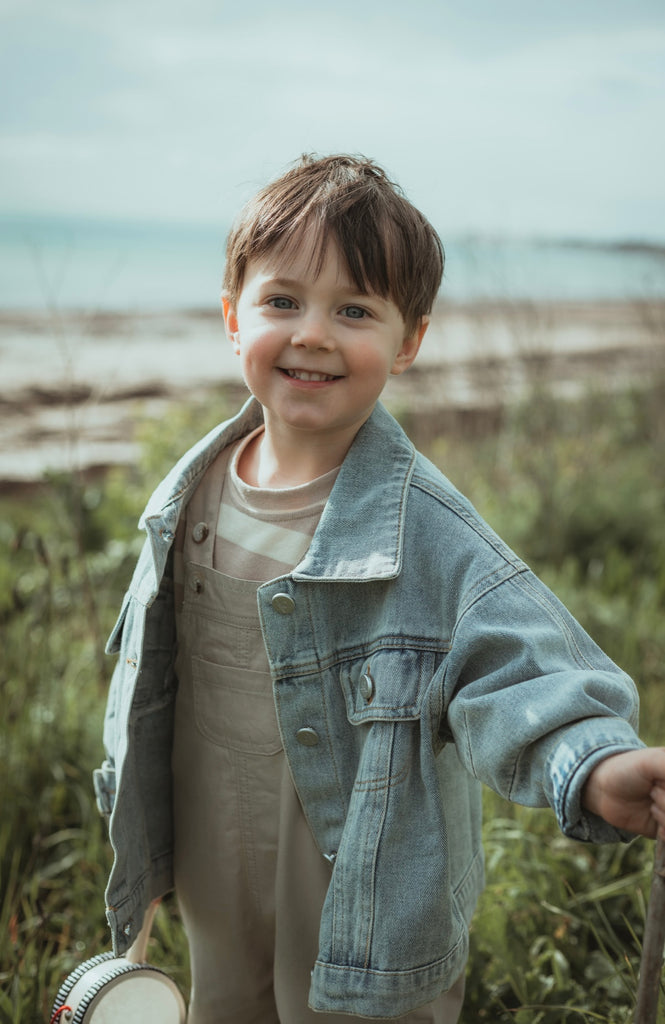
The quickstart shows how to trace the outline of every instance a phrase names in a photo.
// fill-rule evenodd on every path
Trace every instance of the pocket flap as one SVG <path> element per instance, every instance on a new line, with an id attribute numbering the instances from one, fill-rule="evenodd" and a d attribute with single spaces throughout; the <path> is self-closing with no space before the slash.
<path id="1" fill-rule="evenodd" d="M 115 769 L 109 761 L 105 761 L 100 768 L 93 771 L 93 783 L 98 810 L 104 817 L 108 818 L 111 813 L 115 802 L 116 786 L 116 774 Z"/>
<path id="2" fill-rule="evenodd" d="M 128 592 L 124 598 L 120 613 L 106 644 L 105 654 L 115 654 L 119 652 L 121 645 L 123 627 L 126 618 L 130 600 L 130 595 Z"/>
<path id="3" fill-rule="evenodd" d="M 378 650 L 362 659 L 344 666 L 341 677 L 347 708 L 347 715 L 351 723 L 370 721 L 412 720 L 420 717 L 424 693 L 445 653 L 440 651 L 392 648 Z"/>

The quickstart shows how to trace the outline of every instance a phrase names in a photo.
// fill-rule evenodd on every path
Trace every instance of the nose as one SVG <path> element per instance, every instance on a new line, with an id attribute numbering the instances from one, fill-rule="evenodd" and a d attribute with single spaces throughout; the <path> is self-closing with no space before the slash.
<path id="1" fill-rule="evenodd" d="M 315 311 L 310 311 L 301 318 L 293 332 L 291 340 L 292 345 L 313 350 L 330 350 L 335 346 L 327 316 Z"/>

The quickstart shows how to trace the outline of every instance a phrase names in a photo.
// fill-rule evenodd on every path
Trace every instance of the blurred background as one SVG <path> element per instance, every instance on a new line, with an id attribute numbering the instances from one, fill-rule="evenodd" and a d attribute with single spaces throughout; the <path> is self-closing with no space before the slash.
<path id="1" fill-rule="evenodd" d="M 417 364 L 388 387 L 385 399 L 419 447 L 441 467 L 639 685 L 644 740 L 663 743 L 665 724 L 665 10 L 661 0 L 586 0 L 536 4 L 529 0 L 338 0 L 334 3 L 143 0 L 0 0 L 3 95 L 0 120 L 0 800 L 0 1024 L 49 1020 L 55 993 L 67 971 L 108 946 L 103 894 L 111 853 L 92 795 L 90 772 L 102 761 L 102 719 L 112 662 L 103 650 L 142 540 L 135 525 L 150 490 L 187 446 L 236 409 L 246 393 L 222 329 L 219 300 L 226 230 L 243 201 L 303 152 L 362 152 L 384 166 L 441 234 L 447 257 L 443 287 Z M 632 1014 L 652 856 L 649 842 L 601 848 L 564 841 L 550 812 L 516 808 L 486 791 L 487 890 L 473 926 L 464 1023 L 628 1022 Z M 160 910 L 149 952 L 188 991 L 187 951 L 172 900 Z"/>
<path id="2" fill-rule="evenodd" d="M 142 310 L 217 304 L 225 231 L 245 198 L 302 152 L 361 152 L 382 163 L 438 229 L 449 253 L 445 293 L 454 300 L 490 294 L 593 298 L 646 292 L 658 286 L 650 245 L 659 253 L 665 239 L 663 98 L 665 87 L 665 10 L 659 0 L 594 0 L 534 5 L 525 0 L 472 0 L 468 3 L 382 0 L 339 0 L 333 7 L 288 0 L 278 6 L 266 0 L 245 5 L 222 0 L 143 2 L 117 0 L 94 7 L 85 0 L 4 0 L 0 13 L 3 90 L 0 172 L 0 302 L 4 308 L 40 308 L 47 305 Z"/>
<path id="3" fill-rule="evenodd" d="M 73 401 L 79 404 L 77 461 L 87 465 L 134 458 L 127 401 L 137 394 L 184 394 L 239 375 L 224 341 L 218 316 L 225 233 L 245 199 L 302 153 L 363 152 L 383 165 L 440 232 L 447 256 L 439 319 L 428 334 L 420 363 L 450 370 L 438 384 L 447 403 L 467 402 L 473 388 L 458 367 L 480 357 L 512 355 L 515 345 L 567 351 L 634 348 L 645 340 L 643 317 L 634 315 L 634 305 L 665 297 L 665 9 L 659 0 L 610 0 L 534 5 L 525 0 L 451 2 L 367 0 L 317 7 L 300 0 L 238 4 L 223 0 L 114 1 L 93 7 L 87 0 L 5 0 L 0 10 L 4 100 L 0 114 L 0 354 L 0 480 L 24 480 L 74 463 L 67 431 Z"/>

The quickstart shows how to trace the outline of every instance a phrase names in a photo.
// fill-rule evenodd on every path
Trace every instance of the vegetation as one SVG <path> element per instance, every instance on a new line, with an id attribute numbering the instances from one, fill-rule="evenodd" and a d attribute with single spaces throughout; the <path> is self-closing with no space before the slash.
<path id="1" fill-rule="evenodd" d="M 64 976 L 83 960 L 109 947 L 102 896 L 110 861 L 105 829 L 94 806 L 89 773 L 101 761 L 101 724 L 112 660 L 104 657 L 103 647 L 137 553 L 136 520 L 150 487 L 185 446 L 219 419 L 224 394 L 208 405 L 175 411 L 168 421 L 144 426 L 145 463 L 134 471 L 114 470 L 98 481 L 54 476 L 28 497 L 1 497 L 0 618 L 2 629 L 0 780 L 4 811 L 0 825 L 0 1022 L 47 1022 L 52 1000 Z M 473 439 L 450 432 L 430 442 L 428 453 L 520 554 L 526 558 L 614 659 L 637 679 L 643 705 L 643 737 L 661 743 L 665 732 L 665 428 L 665 393 L 659 377 L 648 390 L 598 393 L 565 402 L 540 389 L 518 406 L 503 408 L 501 429 Z M 602 847 L 572 843 L 559 835 L 551 812 L 514 807 L 487 792 L 485 833 L 488 885 L 473 926 L 464 1021 L 570 1022 L 631 1021 L 653 850 L 649 841 Z M 167 968 L 187 992 L 187 954 L 173 901 L 160 908 L 150 948 L 151 959 Z"/>

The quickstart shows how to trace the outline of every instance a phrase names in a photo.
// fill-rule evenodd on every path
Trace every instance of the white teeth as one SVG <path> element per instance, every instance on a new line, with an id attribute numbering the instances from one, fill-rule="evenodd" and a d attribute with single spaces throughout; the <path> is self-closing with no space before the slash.
<path id="1" fill-rule="evenodd" d="M 287 369 L 286 374 L 292 378 L 308 382 L 311 381 L 321 382 L 334 380 L 335 376 L 320 373 L 310 372 L 302 370 L 295 370 Z"/>

